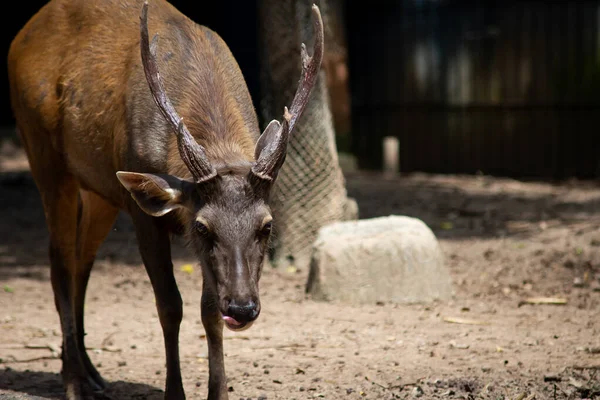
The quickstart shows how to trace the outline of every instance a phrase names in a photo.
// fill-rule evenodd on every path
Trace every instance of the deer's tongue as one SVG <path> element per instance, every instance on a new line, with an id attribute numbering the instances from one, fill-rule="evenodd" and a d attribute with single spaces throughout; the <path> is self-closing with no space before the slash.
<path id="1" fill-rule="evenodd" d="M 223 319 L 224 321 L 228 326 L 235 327 L 241 326 L 242 324 L 243 323 L 239 322 L 232 317 L 228 316 L 223 316 Z"/>
<path id="2" fill-rule="evenodd" d="M 223 320 L 228 329 L 237 332 L 243 331 L 251 327 L 252 326 L 254 321 L 246 322 L 240 322 L 238 321 L 232 317 L 223 315 Z"/>

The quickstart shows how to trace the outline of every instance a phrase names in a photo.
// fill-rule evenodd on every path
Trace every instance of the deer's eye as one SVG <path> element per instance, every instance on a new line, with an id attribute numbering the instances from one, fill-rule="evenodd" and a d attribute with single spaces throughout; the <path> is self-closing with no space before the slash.
<path id="1" fill-rule="evenodd" d="M 204 237 L 208 237 L 212 234 L 207 226 L 207 225 L 201 222 L 196 220 L 194 223 L 194 227 L 195 231 L 201 236 Z"/>
<path id="2" fill-rule="evenodd" d="M 272 228 L 272 222 L 268 222 L 261 228 L 260 233 L 260 235 L 263 236 L 267 237 L 271 234 Z"/>

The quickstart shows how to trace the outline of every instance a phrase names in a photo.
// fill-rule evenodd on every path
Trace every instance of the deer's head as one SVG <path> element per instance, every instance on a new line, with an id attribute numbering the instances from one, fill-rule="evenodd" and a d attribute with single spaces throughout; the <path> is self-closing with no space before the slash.
<path id="1" fill-rule="evenodd" d="M 234 331 L 249 327 L 260 313 L 258 284 L 272 226 L 272 216 L 268 204 L 270 190 L 285 159 L 289 136 L 307 104 L 310 93 L 315 84 L 323 55 L 323 27 L 319 8 L 312 6 L 315 28 L 315 43 L 312 58 L 307 55 L 306 48 L 302 44 L 302 73 L 297 90 L 289 110 L 285 107 L 282 124 L 274 120 L 267 126 L 256 144 L 255 153 L 255 162 L 232 170 L 218 170 L 207 158 L 204 147 L 196 142 L 175 110 L 166 93 L 161 81 L 156 60 L 157 35 L 150 44 L 148 33 L 147 16 L 147 4 L 144 4 L 141 18 L 141 48 L 142 62 L 150 90 L 159 109 L 177 135 L 179 154 L 193 176 L 193 181 L 167 175 L 118 171 L 117 177 L 140 207 L 148 214 L 158 217 L 177 209 L 183 217 L 190 244 L 195 251 L 203 268 L 204 286 L 213 294 L 226 326 Z"/>

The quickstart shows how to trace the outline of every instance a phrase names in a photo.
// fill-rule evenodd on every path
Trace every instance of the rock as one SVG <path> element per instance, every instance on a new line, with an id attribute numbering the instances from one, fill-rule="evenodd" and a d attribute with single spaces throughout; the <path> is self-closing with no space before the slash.
<path id="1" fill-rule="evenodd" d="M 452 293 L 452 282 L 444 263 L 442 251 L 434 234 L 421 220 L 409 217 L 392 215 L 387 217 L 332 223 L 321 228 L 314 244 L 306 290 L 316 300 L 332 300 L 352 304 L 399 303 L 417 303 L 448 299 Z"/>

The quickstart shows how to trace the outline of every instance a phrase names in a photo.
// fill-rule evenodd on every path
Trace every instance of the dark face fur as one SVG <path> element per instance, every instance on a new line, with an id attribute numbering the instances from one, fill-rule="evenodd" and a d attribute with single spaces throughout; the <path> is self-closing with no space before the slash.
<path id="1" fill-rule="evenodd" d="M 238 330 L 246 328 L 258 317 L 260 310 L 258 284 L 261 274 L 264 257 L 271 232 L 272 219 L 270 211 L 264 199 L 246 177 L 237 175 L 225 175 L 213 183 L 214 189 L 210 196 L 203 196 L 201 190 L 198 191 L 201 206 L 195 214 L 189 225 L 188 235 L 189 241 L 195 250 L 204 269 L 204 277 L 218 295 L 220 309 L 226 324 L 230 329 Z"/>
<path id="2" fill-rule="evenodd" d="M 258 285 L 271 231 L 272 216 L 267 203 L 268 190 L 250 174 L 230 173 L 220 174 L 213 180 L 203 183 L 194 183 L 171 176 L 120 172 L 118 176 L 122 183 L 130 192 L 140 207 L 147 213 L 154 216 L 161 216 L 178 208 L 182 222 L 186 225 L 188 242 L 197 255 L 202 268 L 205 288 L 215 294 L 226 326 L 233 330 L 242 330 L 249 327 L 260 313 L 260 305 Z"/>

